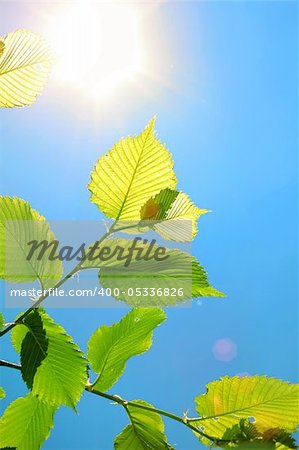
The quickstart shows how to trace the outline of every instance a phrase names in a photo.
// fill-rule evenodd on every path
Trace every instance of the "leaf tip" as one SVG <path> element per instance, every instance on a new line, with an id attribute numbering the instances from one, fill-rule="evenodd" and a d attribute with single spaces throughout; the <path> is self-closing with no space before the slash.
<path id="1" fill-rule="evenodd" d="M 154 115 L 150 120 L 146 126 L 144 130 L 144 132 L 150 133 L 154 134 L 155 132 L 156 117 L 158 116 Z"/>

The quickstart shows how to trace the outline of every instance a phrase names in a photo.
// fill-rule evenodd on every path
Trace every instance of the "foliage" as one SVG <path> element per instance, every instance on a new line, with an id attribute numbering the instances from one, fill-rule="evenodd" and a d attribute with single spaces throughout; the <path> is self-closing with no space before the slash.
<path id="1" fill-rule="evenodd" d="M 26 30 L 19 30 L 8 34 L 5 38 L 0 38 L 0 107 L 11 107 L 31 105 L 42 91 L 48 79 L 53 62 L 53 56 L 46 42 L 41 36 Z"/>
<path id="2" fill-rule="evenodd" d="M 115 439 L 114 448 L 120 450 L 153 450 L 172 449 L 165 436 L 162 415 L 172 419 L 190 429 L 204 444 L 227 448 L 273 448 L 284 450 L 296 447 L 291 436 L 298 423 L 298 386 L 264 376 L 240 377 L 225 377 L 208 385 L 206 393 L 195 398 L 198 417 L 180 416 L 161 410 L 142 400 L 129 401 L 107 392 L 123 374 L 129 358 L 146 352 L 152 345 L 153 330 L 166 319 L 164 311 L 156 307 L 176 304 L 200 296 L 225 296 L 211 285 L 204 269 L 196 259 L 188 253 L 173 247 L 166 249 L 172 261 L 135 260 L 127 267 L 117 259 L 91 261 L 87 257 L 93 247 L 91 242 L 86 256 L 63 278 L 63 267 L 60 258 L 50 259 L 48 248 L 43 257 L 26 258 L 27 244 L 33 240 L 51 242 L 57 240 L 45 219 L 24 200 L 18 198 L 0 197 L 0 276 L 7 281 L 29 283 L 38 280 L 43 289 L 60 286 L 80 270 L 99 269 L 99 282 L 104 287 L 123 287 L 137 281 L 143 295 L 130 297 L 120 292 L 113 295 L 134 307 L 126 316 L 112 326 L 102 325 L 90 337 L 86 357 L 62 327 L 55 322 L 40 306 L 50 291 L 45 291 L 35 301 L 35 305 L 17 316 L 14 323 L 4 326 L 4 318 L 0 315 L 0 337 L 11 331 L 13 348 L 20 354 L 20 365 L 0 360 L 0 365 L 20 370 L 29 391 L 27 395 L 12 402 L 5 411 L 0 421 L 0 447 L 21 450 L 38 450 L 49 435 L 55 413 L 60 406 L 68 406 L 74 410 L 84 391 L 110 400 L 122 406 L 129 417 L 130 423 Z M 96 163 L 89 185 L 91 200 L 107 217 L 115 219 L 111 227 L 98 241 L 100 246 L 108 245 L 111 250 L 121 247 L 128 252 L 133 240 L 110 236 L 119 231 L 139 233 L 152 229 L 168 240 L 186 243 L 195 237 L 197 230 L 197 219 L 208 211 L 196 207 L 185 193 L 176 190 L 176 178 L 171 155 L 163 144 L 155 137 L 154 118 L 138 136 L 122 139 Z M 18 106 L 31 103 L 41 90 L 48 75 L 50 64 L 50 54 L 43 42 L 30 33 L 19 31 L 0 40 L 0 106 Z M 183 289 L 183 295 L 167 296 L 165 289 Z M 19 85 L 14 94 L 11 88 L 14 82 Z M 91 370 L 96 373 L 95 381 L 91 381 Z M 4 391 L 0 387 L 0 398 L 4 397 Z M 26 79 L 26 88 L 19 80 Z M 15 57 L 10 60 L 9 53 Z"/>
<path id="3" fill-rule="evenodd" d="M 124 428 L 122 432 L 117 436 L 114 442 L 114 448 L 117 450 L 128 450 L 132 449 L 137 450 L 142 450 L 146 449 L 151 450 L 158 450 L 173 449 L 173 447 L 168 444 L 167 439 L 164 433 L 164 424 L 159 414 L 145 409 L 140 409 L 135 406 L 129 405 L 125 408 L 129 417 L 131 424 Z M 153 406 L 141 400 L 135 400 L 134 405 L 142 405 L 146 407 L 151 407 Z"/>
<path id="4" fill-rule="evenodd" d="M 155 119 L 153 118 L 142 132 L 137 136 L 122 139 L 106 154 L 99 159 L 91 175 L 91 180 L 88 186 L 91 193 L 91 199 L 107 217 L 125 221 L 140 220 L 140 210 L 149 198 L 166 188 L 175 188 L 177 182 L 173 167 L 171 156 L 165 147 L 155 136 Z"/>
<path id="5" fill-rule="evenodd" d="M 289 433 L 281 428 L 271 428 L 264 431 L 260 431 L 255 423 L 250 422 L 248 419 L 241 419 L 240 422 L 227 429 L 226 430 L 223 436 L 223 440 L 228 440 L 232 443 L 223 445 L 224 448 L 238 448 L 242 449 L 246 448 L 267 449 L 274 448 L 282 450 L 283 449 L 296 449 L 297 447 L 294 440 Z M 244 444 L 244 437 L 246 441 Z"/>
<path id="6" fill-rule="evenodd" d="M 260 432 L 266 432 L 271 429 L 280 428 L 287 432 L 294 432 L 299 422 L 299 385 L 290 384 L 274 378 L 268 378 L 265 376 L 255 376 L 242 378 L 237 377 L 225 377 L 220 380 L 208 384 L 206 393 L 195 398 L 196 408 L 200 418 L 192 423 L 205 433 L 220 439 L 226 439 L 228 436 L 228 430 L 239 425 L 240 419 L 250 420 L 254 421 L 254 429 Z"/>
<path id="7" fill-rule="evenodd" d="M 42 400 L 54 406 L 66 405 L 74 408 L 81 396 L 86 383 L 87 377 L 86 363 L 83 354 L 62 327 L 58 325 L 43 311 L 39 310 L 34 310 L 23 321 L 21 325 L 15 327 L 12 333 L 12 340 L 14 348 L 21 353 L 22 372 L 22 376 L 28 387 L 32 389 L 32 393 L 37 396 Z M 29 358 L 32 359 L 26 365 L 25 360 Z M 49 390 L 49 379 L 51 383 L 51 387 Z"/>
<path id="8" fill-rule="evenodd" d="M 110 327 L 104 325 L 98 328 L 91 337 L 88 344 L 88 352 L 87 356 L 92 368 L 98 375 L 92 386 L 102 391 L 106 391 L 112 387 L 124 371 L 127 360 L 133 356 L 143 353 L 151 347 L 152 341 L 153 329 L 163 322 L 166 317 L 163 310 L 154 308 L 135 308 L 119 322 Z"/>
<path id="9" fill-rule="evenodd" d="M 31 282 L 35 280 L 39 281 L 43 289 L 48 289 L 57 283 L 61 277 L 63 272 L 62 262 L 58 259 L 52 260 L 49 259 L 51 248 L 49 248 L 41 259 L 38 258 L 39 253 L 34 253 L 30 259 L 25 258 L 28 251 L 28 243 L 34 240 L 39 242 L 46 241 L 51 242 L 56 240 L 55 236 L 46 220 L 24 200 L 16 197 L 13 198 L 5 196 L 0 198 L 0 277 L 11 282 Z"/>
<path id="10" fill-rule="evenodd" d="M 163 238 L 176 241 L 177 242 L 186 242 L 191 240 L 196 236 L 197 230 L 197 219 L 203 214 L 210 212 L 207 210 L 197 208 L 185 193 L 167 188 L 168 189 L 164 189 L 155 196 L 149 199 L 141 209 L 141 219 L 157 221 L 152 228 L 159 233 Z"/>
<path id="11" fill-rule="evenodd" d="M 34 395 L 30 393 L 24 397 L 17 399 L 9 405 L 0 420 L 0 448 L 17 448 L 17 450 L 29 450 L 39 449 L 43 442 L 48 436 L 53 425 L 53 420 L 55 411 L 55 407 L 41 401 Z"/>

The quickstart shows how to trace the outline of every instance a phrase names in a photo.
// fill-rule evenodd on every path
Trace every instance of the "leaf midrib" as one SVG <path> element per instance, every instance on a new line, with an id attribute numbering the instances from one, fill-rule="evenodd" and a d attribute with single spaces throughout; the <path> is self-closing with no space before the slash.
<path id="1" fill-rule="evenodd" d="M 28 68 L 29 67 L 33 67 L 38 64 L 49 63 L 50 65 L 51 61 L 51 58 L 43 58 L 42 60 L 32 63 L 29 64 L 29 63 L 7 70 L 0 72 L 0 80 L 1 82 L 1 77 L 10 73 L 13 72 Z M 1 59 L 5 57 L 4 53 L 1 58 Z"/>
<path id="2" fill-rule="evenodd" d="M 265 401 L 260 402 L 256 404 L 254 404 L 244 408 L 233 410 L 223 413 L 212 416 L 198 418 L 198 421 L 203 421 L 216 418 L 225 416 L 248 410 L 268 403 L 275 402 L 275 401 L 280 399 L 280 397 L 275 397 L 275 398 Z M 286 397 L 290 396 L 290 394 L 287 394 Z"/>
<path id="3" fill-rule="evenodd" d="M 150 133 L 151 127 L 149 126 L 147 133 L 145 136 L 141 151 L 136 164 L 131 180 L 128 187 L 127 193 L 126 193 L 119 212 L 116 218 L 116 222 L 120 217 L 122 213 L 130 191 L 136 174 L 139 164 L 145 148 L 146 142 Z"/>
<path id="4" fill-rule="evenodd" d="M 122 334 L 115 342 L 108 351 L 106 356 L 104 360 L 99 374 L 95 382 L 94 381 L 94 386 L 96 386 L 98 382 L 99 383 L 104 372 L 105 367 L 107 363 L 111 353 L 114 349 L 125 336 L 126 338 L 129 333 L 122 333 Z M 124 365 L 125 365 L 127 361 L 129 358 L 124 361 Z M 133 330 L 132 329 L 132 327 L 131 327 L 129 331 Z M 150 332 L 148 334 L 152 332 L 150 330 Z M 144 337 L 143 341 L 145 339 Z"/>

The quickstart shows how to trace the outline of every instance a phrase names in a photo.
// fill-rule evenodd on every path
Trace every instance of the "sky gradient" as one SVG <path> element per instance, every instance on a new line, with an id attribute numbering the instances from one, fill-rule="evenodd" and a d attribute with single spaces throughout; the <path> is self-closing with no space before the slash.
<path id="1" fill-rule="evenodd" d="M 149 73 L 132 85 L 126 86 L 110 100 L 95 103 L 90 95 L 50 81 L 44 93 L 31 108 L 0 111 L 1 175 L 2 194 L 22 197 L 49 220 L 91 220 L 103 217 L 91 202 L 86 186 L 94 164 L 121 136 L 139 133 L 151 117 L 157 113 L 157 134 L 172 152 L 180 187 L 200 207 L 214 211 L 200 218 L 198 236 L 192 245 L 193 253 L 207 270 L 212 284 L 227 294 L 227 299 L 195 299 L 191 308 L 167 308 L 168 321 L 154 332 L 154 343 L 150 351 L 129 361 L 124 375 L 110 391 L 130 399 L 143 399 L 162 409 L 181 414 L 185 411 L 194 416 L 194 396 L 204 392 L 207 383 L 224 375 L 249 374 L 265 374 L 294 382 L 298 379 L 297 250 L 297 8 L 297 2 L 280 1 L 235 2 L 216 1 L 212 2 L 169 2 L 151 9 L 143 23 L 144 40 L 151 64 Z M 44 448 L 48 450 L 111 450 L 114 438 L 128 422 L 121 408 L 94 396 L 85 393 L 76 414 L 62 407 L 56 416 L 54 429 Z M 89 336 L 100 324 L 110 324 L 124 316 L 125 309 L 48 310 L 58 323 L 62 324 L 84 351 Z M 1 34 L 21 27 L 42 32 L 42 16 L 52 5 L 26 2 L 1 2 Z M 203 449 L 189 430 L 166 419 L 168 440 L 179 450 Z M 1 384 L 8 393 L 1 408 L 26 391 L 19 373 L 2 369 Z M 16 362 L 19 357 L 10 348 L 8 335 L 3 338 L 3 357 Z M 18 311 L 4 309 L 6 321 L 12 320 Z"/>

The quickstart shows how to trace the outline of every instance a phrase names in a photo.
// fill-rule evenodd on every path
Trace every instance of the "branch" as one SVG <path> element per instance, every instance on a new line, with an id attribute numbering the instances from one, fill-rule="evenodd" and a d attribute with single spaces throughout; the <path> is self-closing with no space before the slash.
<path id="1" fill-rule="evenodd" d="M 188 423 L 188 419 L 184 417 L 181 417 L 166 411 L 153 407 L 145 405 L 124 399 L 117 395 L 111 395 L 94 389 L 89 385 L 84 389 L 87 391 L 94 394 L 110 400 L 123 406 L 127 411 L 127 406 L 130 406 L 149 411 L 162 415 L 178 422 L 188 427 L 193 431 L 210 440 L 217 443 L 224 442 L 217 438 L 207 435 L 196 427 Z M 230 441 L 223 441 L 226 442 L 232 442 Z"/>
<path id="2" fill-rule="evenodd" d="M 127 408 L 129 406 L 134 407 L 145 410 L 167 417 L 180 423 L 184 425 L 202 437 L 204 437 L 217 444 L 224 443 L 229 443 L 232 441 L 226 440 L 222 440 L 208 435 L 203 432 L 196 427 L 189 423 L 187 418 L 178 416 L 169 412 L 153 407 L 145 405 L 131 401 L 126 400 L 119 396 L 114 394 L 115 395 L 108 394 L 104 392 L 99 391 L 93 388 L 91 384 L 87 383 L 85 387 L 86 391 L 98 396 L 105 398 L 123 406 L 130 418 Z M 6 360 L 0 360 L 0 366 L 21 370 L 21 365 L 5 361 Z"/>

